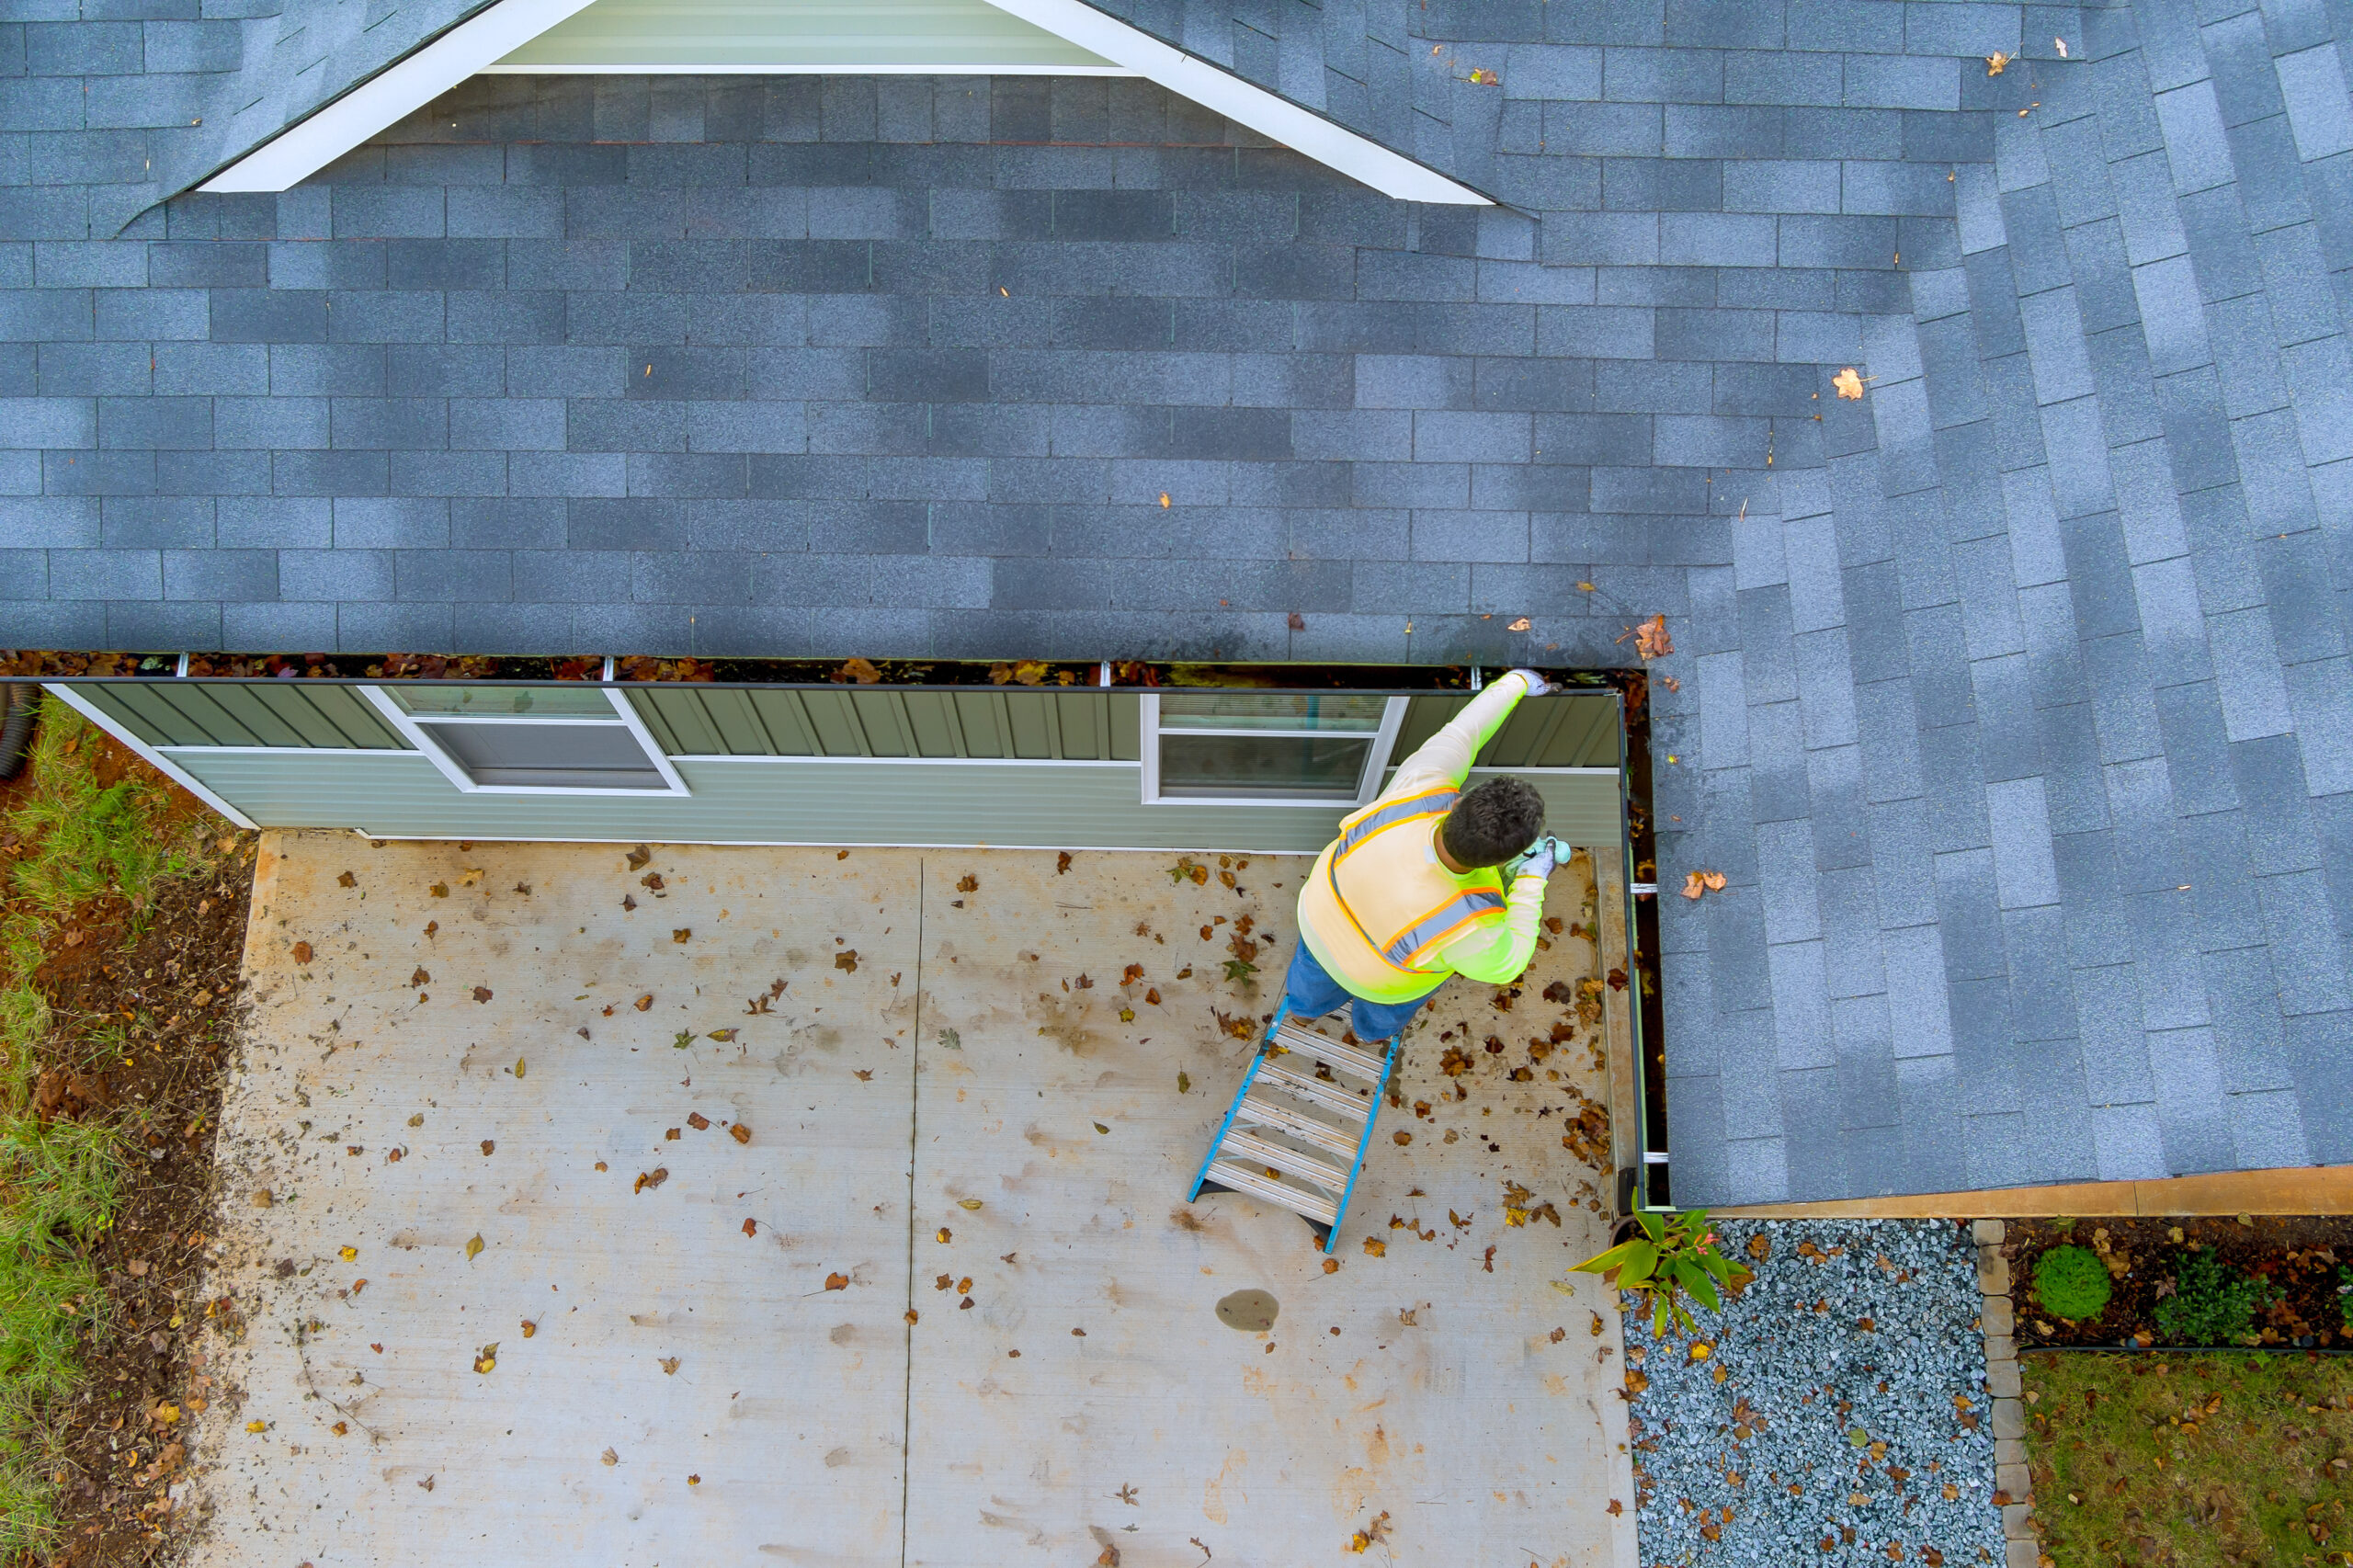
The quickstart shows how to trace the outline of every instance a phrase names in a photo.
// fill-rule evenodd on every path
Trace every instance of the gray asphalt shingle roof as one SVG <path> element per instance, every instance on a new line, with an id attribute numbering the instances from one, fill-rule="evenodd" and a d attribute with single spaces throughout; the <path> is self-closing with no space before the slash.
<path id="1" fill-rule="evenodd" d="M 1726 891 L 1662 910 L 1676 1196 L 1683 1203 L 1833 1197 L 2353 1160 L 2353 499 L 2351 2 L 2144 0 L 2111 8 L 1859 0 L 1125 6 L 1126 18 L 1515 204 L 1487 212 L 1394 204 L 1142 83 L 1097 79 L 481 79 L 285 196 L 153 199 L 222 159 L 245 131 L 447 24 L 449 13 L 339 3 L 233 22 L 191 0 L 11 0 L 0 28 L 0 616 L 8 642 L 55 647 L 663 652 L 1628 663 L 1627 624 L 1663 610 L 1677 644 L 1654 691 L 1661 873 L 1719 868 Z M 1842 364 L 1871 378 L 1860 403 L 1830 392 Z"/>

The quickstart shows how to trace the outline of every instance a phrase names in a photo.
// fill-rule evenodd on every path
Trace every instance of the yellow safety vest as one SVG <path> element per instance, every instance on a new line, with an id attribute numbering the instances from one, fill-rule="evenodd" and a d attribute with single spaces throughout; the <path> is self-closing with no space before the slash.
<path id="1" fill-rule="evenodd" d="M 1499 872 L 1491 868 L 1476 874 L 1488 884 L 1466 886 L 1436 859 L 1429 844 L 1433 824 L 1454 806 L 1460 791 L 1443 785 L 1399 798 L 1376 802 L 1343 819 L 1341 835 L 1323 851 L 1301 893 L 1299 913 L 1302 939 L 1329 973 L 1353 994 L 1375 1001 L 1404 1001 L 1429 993 L 1453 971 L 1436 958 L 1438 949 L 1483 923 L 1505 919 L 1506 904 Z"/>

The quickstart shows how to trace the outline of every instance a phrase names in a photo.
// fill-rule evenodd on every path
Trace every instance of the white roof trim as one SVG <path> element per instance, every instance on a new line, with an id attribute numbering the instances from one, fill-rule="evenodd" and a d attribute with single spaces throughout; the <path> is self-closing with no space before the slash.
<path id="1" fill-rule="evenodd" d="M 1108 60 L 1395 199 L 1439 204 L 1494 206 L 1492 199 L 1337 123 L 1169 45 L 1079 0 L 989 0 L 990 4 Z"/>
<path id="2" fill-rule="evenodd" d="M 988 0 L 1005 10 L 1392 198 L 1438 204 L 1487 206 L 1492 199 L 1354 131 L 1139 30 L 1079 0 Z M 541 33 L 586 7 L 592 0 L 502 0 L 278 134 L 199 186 L 207 192 L 278 192 L 290 187 L 470 77 L 483 72 Z"/>
<path id="3" fill-rule="evenodd" d="M 282 192 L 589 5 L 592 0 L 501 0 L 256 147 L 198 187 L 208 192 Z"/>

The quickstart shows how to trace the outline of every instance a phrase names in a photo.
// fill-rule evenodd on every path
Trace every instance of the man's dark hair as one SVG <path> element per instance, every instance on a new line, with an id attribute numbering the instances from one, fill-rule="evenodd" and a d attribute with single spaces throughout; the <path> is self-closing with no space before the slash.
<path id="1" fill-rule="evenodd" d="M 1461 795 L 1444 820 L 1440 832 L 1447 853 L 1467 868 L 1496 866 L 1528 850 L 1544 830 L 1545 810 L 1541 796 L 1523 779 L 1508 777 L 1490 780 Z"/>

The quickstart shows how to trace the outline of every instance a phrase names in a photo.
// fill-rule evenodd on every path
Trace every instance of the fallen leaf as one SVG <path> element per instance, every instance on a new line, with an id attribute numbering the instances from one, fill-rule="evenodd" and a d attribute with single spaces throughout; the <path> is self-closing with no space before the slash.
<path id="1" fill-rule="evenodd" d="M 1108 1135 L 1110 1130 L 1106 1124 L 1097 1121 L 1091 1124 L 1099 1134 Z"/>
<path id="2" fill-rule="evenodd" d="M 1302 615 L 1295 611 L 1287 614 L 1287 629 L 1293 631 L 1302 631 L 1306 630 L 1306 623 Z"/>
<path id="3" fill-rule="evenodd" d="M 267 1427 L 267 1423 L 262 1420 L 256 1419 L 247 1423 L 245 1429 L 249 1434 L 258 1434 L 266 1431 Z"/>
<path id="4" fill-rule="evenodd" d="M 339 874 L 337 880 L 338 885 L 347 888 L 356 887 L 357 877 L 347 869 Z"/>
<path id="5" fill-rule="evenodd" d="M 1998 51 L 1984 57 L 1989 77 L 2002 74 L 2013 58 L 2010 54 Z"/>
<path id="6" fill-rule="evenodd" d="M 1864 397 L 1864 381 L 1854 368 L 1847 367 L 1838 371 L 1833 378 L 1833 385 L 1838 399 L 1859 401 Z"/>
<path id="7" fill-rule="evenodd" d="M 1066 874 L 1073 863 L 1073 857 L 1068 851 L 1058 853 L 1056 871 L 1058 875 Z"/>
<path id="8" fill-rule="evenodd" d="M 739 1121 L 730 1128 L 730 1136 L 740 1144 L 747 1144 L 751 1141 L 752 1131 L 748 1125 Z"/>
<path id="9" fill-rule="evenodd" d="M 642 844 L 626 853 L 625 858 L 627 868 L 631 870 L 640 870 L 650 861 L 650 848 L 645 845 Z"/>
<path id="10" fill-rule="evenodd" d="M 976 876 L 972 874 L 967 874 L 959 880 L 956 885 L 957 892 L 969 893 L 977 891 L 980 884 Z"/>
<path id="11" fill-rule="evenodd" d="M 1621 1502 L 1617 1499 L 1613 1498 L 1608 1501 L 1606 1511 L 1612 1517 L 1617 1517 L 1622 1515 L 1623 1509 Z"/>
<path id="12" fill-rule="evenodd" d="M 859 1069 L 854 1069 L 854 1074 L 861 1081 L 870 1081 L 872 1077 L 872 1070 Z"/>
<path id="13" fill-rule="evenodd" d="M 494 993 L 490 988 L 479 985 L 472 988 L 472 997 L 478 1004 L 486 1003 L 492 999 Z"/>
<path id="14" fill-rule="evenodd" d="M 1529 618 L 1523 616 L 1513 619 L 1507 626 L 1508 631 L 1518 632 L 1529 631 L 1532 623 Z"/>
<path id="15" fill-rule="evenodd" d="M 519 1079 L 525 1077 L 527 1073 L 527 1060 L 519 1057 L 513 1070 L 513 1074 Z"/>
<path id="16" fill-rule="evenodd" d="M 983 1207 L 983 1200 L 974 1198 L 967 1198 L 958 1200 L 959 1206 L 970 1211 L 976 1211 Z"/>
<path id="17" fill-rule="evenodd" d="M 641 1173 L 633 1185 L 633 1193 L 651 1187 L 657 1187 L 667 1180 L 668 1173 L 665 1167 L 657 1167 L 651 1172 Z"/>
<path id="18" fill-rule="evenodd" d="M 493 1342 L 483 1346 L 474 1359 L 473 1369 L 480 1374 L 486 1374 L 495 1369 L 498 1343 Z"/>
<path id="19" fill-rule="evenodd" d="M 731 1042 L 736 1039 L 738 1031 L 735 1028 L 731 1027 L 710 1031 L 707 1038 L 722 1043 Z"/>
<path id="20" fill-rule="evenodd" d="M 680 1364 L 680 1358 L 676 1357 L 660 1358 L 658 1362 L 665 1375 L 675 1375 Z"/>
<path id="21" fill-rule="evenodd" d="M 1189 1076 L 1185 1071 L 1180 1069 L 1177 1074 L 1177 1087 L 1180 1094 L 1188 1093 L 1190 1086 Z"/>
<path id="22" fill-rule="evenodd" d="M 691 1046 L 694 1037 L 692 1029 L 683 1029 L 676 1032 L 673 1042 L 674 1049 L 686 1050 Z"/>
<path id="23" fill-rule="evenodd" d="M 344 1262 L 355 1261 L 358 1256 L 357 1248 L 348 1245 L 339 1248 L 339 1256 Z"/>
<path id="24" fill-rule="evenodd" d="M 691 928 L 673 928 L 671 937 L 674 943 L 683 945 L 690 939 L 691 934 Z"/>
<path id="25" fill-rule="evenodd" d="M 464 1244 L 464 1255 L 470 1262 L 480 1255 L 484 1250 L 485 1243 L 478 1232 Z"/>
<path id="26" fill-rule="evenodd" d="M 1164 509 L 1169 508 L 1172 504 L 1170 494 L 1163 491 L 1158 496 L 1158 504 Z"/>
<path id="27" fill-rule="evenodd" d="M 1373 1256 L 1385 1256 L 1385 1242 L 1367 1236 L 1362 1243 L 1364 1254 Z"/>
<path id="28" fill-rule="evenodd" d="M 865 657 L 851 657 L 834 673 L 832 679 L 837 682 L 853 682 L 863 685 L 879 683 L 882 678 L 878 667 Z"/>
<path id="29" fill-rule="evenodd" d="M 846 1290 L 850 1281 L 848 1276 L 836 1272 L 826 1275 L 824 1290 L 831 1291 Z"/>
<path id="30" fill-rule="evenodd" d="M 430 896 L 437 898 L 446 898 L 449 896 L 449 891 L 447 884 L 438 882 L 431 885 L 429 891 Z"/>
<path id="31" fill-rule="evenodd" d="M 2053 38 L 2054 48 L 2060 58 L 2064 59 L 2069 58 L 2068 47 L 2063 38 Z"/>
<path id="32" fill-rule="evenodd" d="M 936 1240 L 942 1244 L 947 1244 L 952 1241 L 952 1231 L 947 1227 L 942 1227 L 938 1230 Z"/>
<path id="33" fill-rule="evenodd" d="M 686 1122 L 698 1131 L 707 1130 L 710 1124 L 709 1119 L 699 1112 L 690 1112 Z"/>
<path id="34" fill-rule="evenodd" d="M 420 966 L 415 969 L 409 980 L 409 983 L 413 988 L 431 983 L 430 973 Z"/>
<path id="35" fill-rule="evenodd" d="M 608 1447 L 602 1453 L 600 1457 L 602 1464 L 610 1468 L 619 1464 L 619 1455 L 615 1449 Z"/>
<path id="36" fill-rule="evenodd" d="M 1639 657 L 1646 661 L 1672 654 L 1674 650 L 1664 613 L 1658 613 L 1638 625 L 1635 630 L 1636 645 Z"/>
<path id="37" fill-rule="evenodd" d="M 848 949 L 835 955 L 834 959 L 834 967 L 846 972 L 855 972 L 858 967 L 858 953 L 856 949 Z"/>

